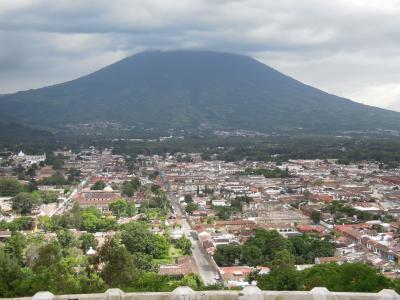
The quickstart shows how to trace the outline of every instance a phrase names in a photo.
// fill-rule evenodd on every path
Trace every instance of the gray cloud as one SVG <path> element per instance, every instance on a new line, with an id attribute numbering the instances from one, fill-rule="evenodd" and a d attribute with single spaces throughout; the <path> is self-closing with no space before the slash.
<path id="1" fill-rule="evenodd" d="M 113 0 L 59 1 L 47 0 L 14 0 L 0 2 L 0 93 L 10 92 L 62 82 L 86 74 L 129 55 L 149 49 L 171 49 L 194 48 L 226 51 L 250 55 L 267 64 L 306 83 L 335 94 L 368 104 L 400 110 L 400 18 L 400 0 L 349 0 L 330 1 L 326 0 L 238 1 L 206 0 L 202 1 L 176 0 Z"/>

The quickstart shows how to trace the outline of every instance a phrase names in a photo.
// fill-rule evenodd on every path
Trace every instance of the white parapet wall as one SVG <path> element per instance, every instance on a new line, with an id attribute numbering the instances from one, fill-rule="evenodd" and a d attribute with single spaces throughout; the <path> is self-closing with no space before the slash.
<path id="1" fill-rule="evenodd" d="M 3 299 L 26 300 L 30 299 L 35 300 L 104 300 L 235 300 L 327 300 L 400 300 L 400 296 L 393 290 L 383 290 L 378 293 L 364 293 L 342 292 L 330 292 L 325 288 L 317 287 L 309 291 L 261 291 L 257 286 L 249 286 L 240 291 L 228 291 L 224 290 L 216 291 L 194 291 L 188 287 L 179 287 L 171 292 L 135 293 L 125 293 L 119 289 L 108 289 L 105 293 L 91 294 L 55 295 L 49 292 L 38 292 L 33 297 L 13 298 L 5 298 Z"/>

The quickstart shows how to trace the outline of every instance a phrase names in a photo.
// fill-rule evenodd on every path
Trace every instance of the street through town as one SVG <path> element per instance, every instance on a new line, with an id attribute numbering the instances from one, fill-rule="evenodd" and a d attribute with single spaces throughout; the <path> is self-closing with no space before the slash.
<path id="1" fill-rule="evenodd" d="M 210 259 L 207 254 L 203 251 L 200 243 L 197 239 L 196 235 L 192 234 L 192 230 L 190 226 L 185 213 L 183 210 L 179 200 L 174 194 L 170 192 L 170 188 L 168 182 L 166 182 L 163 174 L 161 170 L 159 170 L 161 181 L 165 187 L 168 192 L 169 197 L 172 208 L 177 218 L 181 218 L 181 223 L 184 234 L 192 243 L 192 255 L 196 263 L 198 271 L 203 281 L 207 285 L 218 283 L 218 280 L 216 279 L 217 273 L 213 269 L 211 264 Z"/>

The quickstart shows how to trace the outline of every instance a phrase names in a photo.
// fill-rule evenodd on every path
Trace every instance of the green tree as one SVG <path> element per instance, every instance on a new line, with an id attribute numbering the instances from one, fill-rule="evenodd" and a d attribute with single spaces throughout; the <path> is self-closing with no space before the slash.
<path id="1" fill-rule="evenodd" d="M 91 188 L 91 190 L 103 190 L 106 186 L 107 185 L 103 182 L 105 181 L 99 180 L 95 182 Z"/>
<path id="2" fill-rule="evenodd" d="M 116 219 L 107 218 L 102 215 L 100 210 L 94 207 L 88 207 L 81 210 L 79 215 L 81 219 L 80 228 L 81 230 L 85 230 L 90 232 L 103 231 L 107 231 L 113 229 L 116 225 Z"/>
<path id="3" fill-rule="evenodd" d="M 179 281 L 179 285 L 182 286 L 188 286 L 193 289 L 195 290 L 199 290 L 199 289 L 204 287 L 204 284 L 199 274 L 188 274 L 190 275 L 186 275 Z"/>
<path id="4" fill-rule="evenodd" d="M 45 191 L 34 191 L 32 194 L 40 199 L 42 203 L 48 204 L 49 203 L 53 203 L 57 202 L 59 194 L 57 193 L 59 192 Z"/>
<path id="5" fill-rule="evenodd" d="M 311 214 L 311 219 L 314 223 L 315 224 L 319 224 L 319 223 L 321 219 L 321 213 L 318 211 L 313 210 Z"/>
<path id="6" fill-rule="evenodd" d="M 282 170 L 278 168 L 272 169 L 264 169 L 266 168 L 254 169 L 248 168 L 245 170 L 245 174 L 256 175 L 262 175 L 267 178 L 283 178 L 290 177 L 290 173 L 289 173 L 288 169 Z"/>
<path id="7" fill-rule="evenodd" d="M 184 201 L 187 203 L 192 203 L 193 202 L 193 198 L 192 195 L 188 194 L 187 193 L 184 197 Z"/>
<path id="8" fill-rule="evenodd" d="M 17 218 L 11 223 L 14 225 L 14 229 L 17 230 L 32 230 L 34 226 L 35 221 L 34 218 L 27 216 L 23 216 L 18 218 Z"/>
<path id="9" fill-rule="evenodd" d="M 231 216 L 232 212 L 230 209 L 224 208 L 220 207 L 222 208 L 214 209 L 217 211 L 216 215 L 216 217 L 217 215 L 220 220 L 229 220 Z"/>
<path id="10" fill-rule="evenodd" d="M 151 192 L 156 194 L 160 192 L 161 190 L 161 186 L 157 184 L 151 184 L 150 191 L 151 189 Z"/>
<path id="11" fill-rule="evenodd" d="M 289 291 L 301 290 L 299 274 L 294 268 L 285 268 L 283 269 L 277 269 L 273 270 L 267 275 L 259 276 L 257 279 L 257 284 L 260 289 L 265 290 Z"/>
<path id="12" fill-rule="evenodd" d="M 57 239 L 60 244 L 63 248 L 69 248 L 77 246 L 77 241 L 74 235 L 70 230 L 66 229 L 62 229 L 57 232 Z"/>
<path id="13" fill-rule="evenodd" d="M 261 250 L 264 260 L 265 264 L 274 259 L 275 255 L 278 251 L 290 248 L 290 244 L 288 240 L 287 240 L 280 234 L 275 230 L 265 231 L 267 230 L 257 229 L 255 232 L 255 236 L 246 241 L 245 245 L 253 245 L 257 247 Z"/>
<path id="14" fill-rule="evenodd" d="M 192 252 L 191 247 L 192 246 L 191 241 L 184 236 L 182 236 L 182 237 L 176 240 L 175 244 L 178 249 L 182 250 L 183 254 L 186 255 L 191 255 Z"/>
<path id="15" fill-rule="evenodd" d="M 56 172 L 56 173 L 49 177 L 46 177 L 39 180 L 37 182 L 38 185 L 54 185 L 59 186 L 68 185 L 69 183 L 68 181 L 63 174 L 59 171 Z"/>
<path id="16" fill-rule="evenodd" d="M 38 168 L 37 164 L 33 164 L 33 165 L 29 167 L 25 173 L 28 176 L 32 178 L 35 177 L 36 173 L 36 172 L 38 169 Z"/>
<path id="17" fill-rule="evenodd" d="M 113 215 L 118 217 L 119 219 L 122 215 L 126 215 L 127 214 L 128 204 L 126 200 L 124 199 L 119 199 L 109 204 L 109 208 Z"/>
<path id="18" fill-rule="evenodd" d="M 98 244 L 98 241 L 93 234 L 89 233 L 83 233 L 79 238 L 80 243 L 80 247 L 84 252 L 85 253 L 91 248 L 95 250 Z"/>
<path id="19" fill-rule="evenodd" d="M 158 267 L 157 263 L 153 260 L 152 256 L 148 254 L 139 252 L 134 252 L 132 255 L 134 262 L 135 265 L 138 271 L 143 272 L 141 273 L 148 272 L 158 272 Z"/>
<path id="20" fill-rule="evenodd" d="M 277 251 L 272 262 L 272 269 L 277 269 L 290 268 L 294 267 L 295 261 L 295 257 L 286 249 L 282 249 L 284 250 Z"/>
<path id="21" fill-rule="evenodd" d="M 231 266 L 233 265 L 240 260 L 241 250 L 241 246 L 237 245 L 218 245 L 216 251 L 214 255 L 214 259 L 219 266 Z"/>
<path id="22" fill-rule="evenodd" d="M 130 181 L 124 181 L 121 186 L 121 191 L 123 195 L 129 197 L 133 197 L 135 191 Z"/>
<path id="23" fill-rule="evenodd" d="M 300 284 L 300 278 L 298 273 L 295 268 L 294 264 L 295 260 L 294 256 L 288 251 L 288 250 L 284 249 L 276 252 L 272 264 L 271 272 L 267 275 L 261 276 L 258 279 L 258 285 L 261 289 L 274 290 L 299 290 L 301 285 Z"/>
<path id="24" fill-rule="evenodd" d="M 57 241 L 53 241 L 51 242 L 46 244 L 42 246 L 39 250 L 38 257 L 33 267 L 33 270 L 36 271 L 40 269 L 41 268 L 48 269 L 50 266 L 59 262 L 62 256 L 62 249 L 60 245 Z"/>
<path id="25" fill-rule="evenodd" d="M 194 211 L 199 209 L 199 205 L 197 203 L 191 202 L 193 203 L 188 203 L 185 209 L 186 213 L 190 214 L 189 215 L 193 214 Z"/>
<path id="26" fill-rule="evenodd" d="M 340 266 L 333 263 L 331 264 L 321 264 L 305 270 L 300 273 L 303 284 L 307 290 L 317 286 L 323 286 L 327 288 L 331 291 L 348 292 L 377 292 L 383 289 L 391 287 L 394 283 L 390 282 L 390 280 L 379 274 L 378 270 L 363 263 L 346 263 Z"/>
<path id="27" fill-rule="evenodd" d="M 10 197 L 14 196 L 23 191 L 23 187 L 19 182 L 18 180 L 9 178 L 1 178 L 0 181 L 0 196 L 5 197 Z"/>
<path id="28" fill-rule="evenodd" d="M 158 171 L 154 171 L 153 173 L 148 176 L 150 180 L 154 180 L 159 176 L 159 172 Z"/>
<path id="29" fill-rule="evenodd" d="M 291 245 L 291 250 L 295 256 L 297 264 L 302 264 L 306 263 L 310 264 L 314 263 L 314 259 L 317 257 L 326 257 L 333 256 L 335 250 L 331 242 L 327 240 L 322 240 L 314 238 L 310 238 L 306 236 L 301 236 L 297 237 L 293 237 L 288 239 Z"/>
<path id="30" fill-rule="evenodd" d="M 132 179 L 133 180 L 123 182 L 121 188 L 122 194 L 128 197 L 132 197 L 134 195 L 134 191 L 135 193 L 141 185 L 139 178 L 136 177 Z"/>
<path id="31" fill-rule="evenodd" d="M 23 192 L 22 192 L 13 197 L 12 200 L 12 209 L 16 212 L 22 214 L 29 214 L 31 213 L 33 209 L 37 208 L 40 204 L 40 200 L 36 197 L 29 193 Z"/>
<path id="32" fill-rule="evenodd" d="M 155 273 L 151 272 L 147 272 L 140 276 L 135 283 L 135 286 L 138 290 L 142 291 L 150 292 L 166 292 L 166 291 L 170 292 L 171 290 L 171 280 L 169 276 L 161 276 Z"/>
<path id="33" fill-rule="evenodd" d="M 137 222 L 132 222 L 125 225 L 121 232 L 121 237 L 122 241 L 130 253 L 140 252 L 145 253 L 150 255 L 154 258 L 162 258 L 168 255 L 168 252 L 170 244 L 164 236 L 156 235 L 149 231 L 149 230 L 145 224 Z"/>
<path id="34" fill-rule="evenodd" d="M 16 259 L 18 263 L 22 265 L 23 261 L 23 253 L 25 248 L 27 244 L 27 240 L 25 236 L 21 233 L 17 232 L 13 232 L 10 238 L 6 240 L 4 248 L 4 251 Z"/>
<path id="35" fill-rule="evenodd" d="M 37 183 L 35 179 L 31 179 L 28 184 L 26 188 L 29 193 L 30 191 L 30 193 L 34 191 L 38 190 Z"/>
<path id="36" fill-rule="evenodd" d="M 69 183 L 79 182 L 80 179 L 82 175 L 80 170 L 78 169 L 72 168 L 67 171 L 67 175 L 68 175 L 67 179 Z"/>
<path id="37" fill-rule="evenodd" d="M 15 297 L 15 288 L 22 276 L 20 266 L 15 258 L 14 258 L 9 254 L 4 251 L 0 247 L 0 297 Z"/>
<path id="38" fill-rule="evenodd" d="M 128 203 L 127 211 L 126 211 L 128 216 L 130 217 L 135 216 L 137 212 L 136 207 L 134 202 L 130 202 L 132 203 Z"/>
<path id="39" fill-rule="evenodd" d="M 150 207 L 158 208 L 167 209 L 167 205 L 169 204 L 169 201 L 167 196 L 165 192 L 161 191 L 162 192 L 157 192 L 155 196 L 152 197 L 152 199 Z"/>
<path id="40" fill-rule="evenodd" d="M 231 207 L 237 210 L 238 208 L 240 211 L 242 204 L 243 203 L 247 203 L 247 204 L 253 201 L 254 201 L 253 198 L 246 196 L 238 196 L 240 197 L 236 197 L 230 201 L 231 205 Z"/>
<path id="41" fill-rule="evenodd" d="M 154 237 L 154 245 L 152 253 L 149 253 L 155 258 L 164 258 L 168 256 L 169 249 L 170 247 L 170 243 L 166 237 L 165 236 L 156 234 L 157 235 L 153 235 Z"/>
<path id="42" fill-rule="evenodd" d="M 253 245 L 244 244 L 242 247 L 241 252 L 242 262 L 247 265 L 252 266 L 257 266 L 263 264 L 264 260 L 262 252 L 257 246 Z"/>
<path id="43" fill-rule="evenodd" d="M 111 286 L 116 287 L 125 287 L 133 285 L 137 276 L 137 272 L 134 260 L 130 253 L 118 238 L 114 237 L 110 239 L 107 239 L 102 247 L 100 248 L 99 255 L 100 262 L 104 263 L 104 266 L 101 272 L 101 276 L 106 283 Z"/>
<path id="44" fill-rule="evenodd" d="M 48 216 L 40 216 L 39 219 L 39 228 L 43 230 L 45 232 L 51 231 L 55 230 L 55 225 L 53 220 L 54 219 Z"/>

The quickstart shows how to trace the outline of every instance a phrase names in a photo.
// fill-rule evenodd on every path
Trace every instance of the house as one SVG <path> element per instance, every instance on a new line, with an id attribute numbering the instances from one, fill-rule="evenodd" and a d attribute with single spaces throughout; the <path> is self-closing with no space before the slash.
<path id="1" fill-rule="evenodd" d="M 247 266 L 232 266 L 230 267 L 223 267 L 219 268 L 219 273 L 220 277 L 223 281 L 225 286 L 228 287 L 243 287 L 249 285 L 249 283 L 247 279 L 250 274 L 250 273 L 254 271 L 254 268 Z"/>
<path id="2" fill-rule="evenodd" d="M 225 200 L 221 200 L 223 199 L 219 200 L 212 200 L 212 205 L 218 207 L 227 207 L 231 206 L 231 204 Z"/>
<path id="3" fill-rule="evenodd" d="M 315 202 L 316 203 L 320 203 L 320 202 L 328 204 L 332 202 L 333 200 L 333 196 L 328 194 L 312 194 L 311 197 L 311 201 Z"/>
<path id="4" fill-rule="evenodd" d="M 187 275 L 198 272 L 197 271 L 197 269 L 196 264 L 193 257 L 189 256 L 183 256 L 179 258 L 176 264 L 170 264 L 160 265 L 158 274 L 161 275 L 165 275 L 170 276 L 174 278 L 179 279 Z"/>
<path id="5" fill-rule="evenodd" d="M 21 151 L 18 154 L 13 156 L 12 158 L 15 163 L 27 166 L 34 164 L 38 164 L 37 165 L 41 162 L 44 162 L 46 159 L 46 155 L 45 153 L 41 155 L 27 155 Z"/>
<path id="6" fill-rule="evenodd" d="M 208 239 L 203 241 L 202 240 L 202 245 L 205 251 L 210 255 L 214 255 L 215 251 L 216 251 L 216 247 L 213 242 L 212 240 Z"/>
<path id="7" fill-rule="evenodd" d="M 328 233 L 327 229 L 324 227 L 320 225 L 298 225 L 297 228 L 300 232 L 305 233 L 314 233 L 321 237 L 324 236 L 326 236 Z"/>
<path id="8" fill-rule="evenodd" d="M 254 221 L 248 220 L 231 220 L 227 221 L 219 221 L 215 222 L 215 228 L 218 229 L 223 229 L 228 232 L 233 233 L 233 234 L 238 233 L 243 230 L 251 230 L 256 228 L 257 227 Z"/>
<path id="9" fill-rule="evenodd" d="M 335 257 L 316 257 L 314 260 L 316 265 L 326 263 L 334 263 L 332 262 L 339 264 L 339 265 L 342 264 L 347 261 L 347 257 L 337 256 Z"/>
<path id="10" fill-rule="evenodd" d="M 79 203 L 81 207 L 86 207 L 93 206 L 101 210 L 106 211 L 108 210 L 108 205 L 116 201 L 117 199 L 121 198 L 121 192 L 112 190 L 113 189 L 107 186 L 104 190 L 96 191 L 87 191 L 81 192 L 76 196 L 75 201 Z"/>

